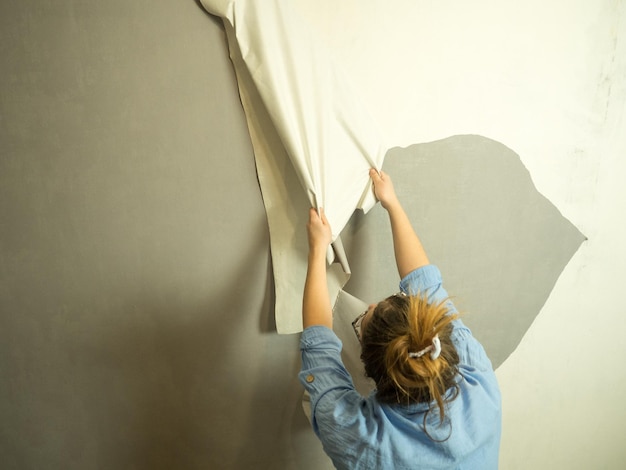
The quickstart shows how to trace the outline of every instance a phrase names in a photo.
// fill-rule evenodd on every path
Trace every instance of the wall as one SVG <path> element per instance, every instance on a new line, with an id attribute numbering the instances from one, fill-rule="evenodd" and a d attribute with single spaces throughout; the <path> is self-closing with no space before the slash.
<path id="1" fill-rule="evenodd" d="M 0 80 L 0 390 L 0 460 L 3 468 L 244 468 L 309 469 L 331 468 L 300 410 L 297 337 L 274 334 L 267 228 L 244 118 L 220 25 L 191 1 L 29 2 L 1 3 Z M 519 154 L 539 189 L 589 238 L 563 272 L 550 298 L 514 353 L 497 371 L 504 397 L 502 468 L 621 468 L 626 459 L 621 441 L 626 383 L 619 360 L 626 352 L 620 333 L 625 327 L 618 296 L 626 255 L 624 165 L 624 2 L 551 4 L 484 2 L 485 9 L 466 12 L 440 1 L 418 25 L 439 46 L 466 22 L 487 45 L 493 34 L 511 31 L 511 23 L 487 21 L 485 11 L 522 23 L 543 14 L 532 35 L 512 38 L 510 56 L 486 46 L 479 62 L 446 60 L 463 66 L 464 86 L 431 67 L 441 61 L 441 49 L 421 47 L 421 67 L 432 71 L 428 94 L 415 84 L 421 68 L 399 71 L 400 64 L 412 63 L 415 46 L 393 22 L 394 18 L 378 1 L 361 8 L 348 1 L 331 10 L 328 2 L 299 4 L 313 20 L 334 32 L 326 38 L 347 45 L 337 49 L 365 95 L 392 143 L 404 146 L 460 133 L 477 133 L 507 144 Z M 485 100 L 494 83 L 504 84 L 522 70 L 523 87 L 517 82 Z M 410 18 L 425 2 L 400 2 L 396 8 Z M 548 50 L 534 63 L 519 53 L 528 47 Z M 415 111 L 425 104 L 440 111 L 425 116 Z M 467 104 L 467 87 L 481 85 Z M 507 71 L 502 75 L 486 74 L 498 65 Z M 538 89 L 551 99 L 533 99 Z M 403 90 L 404 97 L 380 91 Z M 372 57 L 381 65 L 372 72 Z"/>

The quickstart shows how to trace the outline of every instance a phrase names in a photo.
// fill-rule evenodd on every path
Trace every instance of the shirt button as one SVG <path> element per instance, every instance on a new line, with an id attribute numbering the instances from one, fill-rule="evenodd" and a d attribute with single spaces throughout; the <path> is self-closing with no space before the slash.
<path id="1" fill-rule="evenodd" d="M 312 375 L 310 374 L 305 378 L 307 379 L 305 379 L 307 383 L 312 383 L 315 379 L 316 378 Z"/>

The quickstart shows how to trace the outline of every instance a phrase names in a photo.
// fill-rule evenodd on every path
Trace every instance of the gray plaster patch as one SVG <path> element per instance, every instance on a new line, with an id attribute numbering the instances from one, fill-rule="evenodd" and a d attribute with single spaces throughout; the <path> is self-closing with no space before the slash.
<path id="1" fill-rule="evenodd" d="M 584 235 L 563 216 L 553 204 L 538 192 L 518 155 L 502 144 L 481 136 L 456 136 L 433 142 L 391 149 L 386 156 L 384 170 L 392 176 L 396 190 L 432 262 L 440 267 L 446 288 L 457 306 L 464 314 L 464 321 L 482 343 L 496 368 L 505 360 L 516 347 L 546 301 L 563 269 L 585 239 Z M 352 276 L 344 290 L 367 302 L 375 302 L 398 290 L 399 280 L 395 265 L 390 227 L 386 212 L 378 205 L 368 214 L 356 213 L 341 234 L 352 269 Z"/>

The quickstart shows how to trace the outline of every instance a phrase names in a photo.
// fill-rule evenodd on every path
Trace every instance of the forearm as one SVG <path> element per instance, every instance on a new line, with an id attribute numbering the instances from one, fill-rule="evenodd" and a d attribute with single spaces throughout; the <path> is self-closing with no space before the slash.
<path id="1" fill-rule="evenodd" d="M 320 248 L 310 250 L 308 258 L 308 265 L 303 297 L 303 328 L 315 325 L 321 325 L 326 326 L 332 329 L 332 310 L 327 283 L 326 264 L 326 250 Z"/>
<path id="2" fill-rule="evenodd" d="M 400 203 L 396 200 L 386 208 L 389 216 L 393 237 L 394 251 L 398 272 L 401 278 L 403 278 L 412 271 L 418 268 L 429 264 L 428 258 L 420 240 L 415 231 L 406 213 Z"/>

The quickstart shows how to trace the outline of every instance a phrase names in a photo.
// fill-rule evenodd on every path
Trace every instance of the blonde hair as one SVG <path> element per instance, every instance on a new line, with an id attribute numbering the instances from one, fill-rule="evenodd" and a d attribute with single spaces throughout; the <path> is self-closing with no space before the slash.
<path id="1" fill-rule="evenodd" d="M 457 352 L 451 340 L 452 323 L 459 315 L 449 313 L 448 299 L 435 304 L 429 303 L 426 297 L 421 295 L 411 296 L 396 295 L 388 298 L 379 303 L 368 320 L 362 333 L 362 357 L 367 375 L 376 381 L 377 387 L 377 398 L 380 402 L 390 404 L 431 403 L 437 406 L 441 424 L 445 417 L 445 403 L 453 400 L 458 394 L 458 385 L 456 381 L 459 359 Z M 413 353 L 423 350 L 433 344 L 433 338 L 437 335 L 441 344 L 441 353 L 434 360 L 430 353 L 418 357 Z M 448 390 L 453 391 L 446 399 Z"/>

